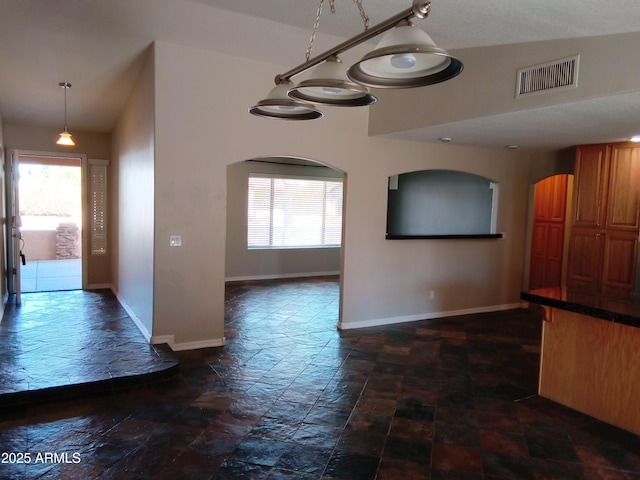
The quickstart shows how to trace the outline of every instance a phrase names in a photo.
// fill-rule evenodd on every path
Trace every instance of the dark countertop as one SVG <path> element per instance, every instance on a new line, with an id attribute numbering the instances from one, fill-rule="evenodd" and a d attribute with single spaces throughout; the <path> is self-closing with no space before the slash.
<path id="1" fill-rule="evenodd" d="M 636 294 L 622 297 L 608 296 L 595 294 L 591 291 L 561 287 L 540 289 L 521 293 L 521 299 L 534 303 L 564 310 L 592 317 L 640 328 L 640 296 Z"/>

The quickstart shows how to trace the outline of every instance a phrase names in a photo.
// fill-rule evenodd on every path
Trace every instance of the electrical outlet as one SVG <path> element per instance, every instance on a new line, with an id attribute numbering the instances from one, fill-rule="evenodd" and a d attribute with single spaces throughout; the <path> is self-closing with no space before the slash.
<path id="1" fill-rule="evenodd" d="M 430 300 L 433 300 L 435 297 L 435 292 L 436 291 L 432 290 L 429 292 L 429 296 Z"/>
<path id="2" fill-rule="evenodd" d="M 179 235 L 171 235 L 170 238 L 170 246 L 173 247 L 180 247 L 181 245 L 181 236 Z"/>

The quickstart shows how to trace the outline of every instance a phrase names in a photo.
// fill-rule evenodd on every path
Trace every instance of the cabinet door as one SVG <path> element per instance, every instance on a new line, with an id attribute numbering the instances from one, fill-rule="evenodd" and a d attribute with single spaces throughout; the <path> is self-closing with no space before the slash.
<path id="1" fill-rule="evenodd" d="M 635 282 L 638 248 L 638 238 L 637 234 L 633 234 L 613 232 L 606 232 L 604 244 L 604 261 L 602 279 L 602 284 L 604 293 L 629 293 L 633 292 Z"/>
<path id="2" fill-rule="evenodd" d="M 611 157 L 606 218 L 606 228 L 608 229 L 638 232 L 640 224 L 640 147 L 634 145 L 622 144 L 612 146 Z"/>
<path id="3" fill-rule="evenodd" d="M 590 229 L 573 229 L 570 236 L 568 274 L 568 282 L 569 286 L 591 286 L 596 290 L 600 290 L 601 280 L 602 264 L 604 245 L 604 235 L 600 232 Z"/>
<path id="4" fill-rule="evenodd" d="M 608 180 L 609 160 L 607 153 L 609 148 L 607 145 L 590 145 L 577 147 L 577 152 L 575 170 L 575 190 L 573 207 L 572 226 L 577 227 L 585 227 L 598 228 L 604 224 L 604 202 L 606 198 Z"/>

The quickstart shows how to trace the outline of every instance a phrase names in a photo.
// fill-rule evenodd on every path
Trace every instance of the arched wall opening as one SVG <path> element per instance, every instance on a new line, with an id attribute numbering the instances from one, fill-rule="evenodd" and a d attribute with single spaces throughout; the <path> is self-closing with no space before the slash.
<path id="1" fill-rule="evenodd" d="M 527 281 L 529 290 L 534 289 L 566 286 L 569 237 L 570 230 L 573 181 L 573 174 L 562 173 L 545 177 L 532 184 L 532 193 L 530 217 L 530 236 L 529 261 L 525 268 L 528 273 Z"/>
<path id="2" fill-rule="evenodd" d="M 344 197 L 346 189 L 346 174 L 342 170 L 312 159 L 285 155 L 257 157 L 227 165 L 226 239 L 225 246 L 225 283 L 307 278 L 312 277 L 338 277 L 340 282 L 340 297 L 342 297 L 343 243 L 342 234 L 345 223 Z M 322 212 L 322 218 L 302 212 L 300 218 L 293 220 L 302 222 L 302 229 L 316 230 L 317 222 L 322 221 L 322 231 L 331 229 L 334 234 L 322 242 L 308 241 L 306 245 L 290 246 L 275 242 L 270 245 L 250 245 L 249 236 L 250 198 L 253 191 L 249 180 L 256 179 L 292 179 L 306 181 L 316 184 L 325 184 L 325 208 Z M 272 208 L 272 237 L 275 222 L 280 211 Z M 339 199 L 332 199 L 330 189 L 339 186 Z"/>

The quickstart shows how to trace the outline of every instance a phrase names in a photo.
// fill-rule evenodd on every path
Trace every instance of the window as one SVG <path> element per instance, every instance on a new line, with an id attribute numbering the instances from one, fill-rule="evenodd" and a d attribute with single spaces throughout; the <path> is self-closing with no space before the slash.
<path id="1" fill-rule="evenodd" d="M 89 159 L 89 208 L 90 250 L 92 255 L 103 255 L 107 254 L 107 220 L 106 216 L 107 202 L 107 169 L 108 161 L 104 160 L 97 160 Z"/>
<path id="2" fill-rule="evenodd" d="M 250 249 L 268 248 L 335 247 L 341 245 L 342 215 L 342 183 L 341 179 L 261 176 L 251 173 L 248 186 L 248 229 L 247 242 Z"/>

